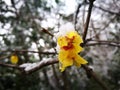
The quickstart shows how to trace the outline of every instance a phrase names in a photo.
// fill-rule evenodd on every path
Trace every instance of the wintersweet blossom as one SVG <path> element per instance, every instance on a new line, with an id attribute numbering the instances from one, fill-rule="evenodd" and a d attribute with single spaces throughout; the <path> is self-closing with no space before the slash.
<path id="1" fill-rule="evenodd" d="M 79 34 L 75 31 L 72 24 L 67 24 L 63 26 L 62 26 L 59 31 L 57 35 L 56 34 L 57 39 L 57 43 L 58 57 L 60 64 L 60 70 L 63 71 L 64 71 L 66 67 L 74 65 L 78 67 L 80 67 L 82 63 L 83 64 L 85 64 L 88 62 L 78 54 L 79 53 L 84 49 L 79 45 L 83 42 L 82 39 Z"/>
<path id="2" fill-rule="evenodd" d="M 13 64 L 17 64 L 18 62 L 18 56 L 16 55 L 12 55 L 10 58 L 11 63 Z"/>

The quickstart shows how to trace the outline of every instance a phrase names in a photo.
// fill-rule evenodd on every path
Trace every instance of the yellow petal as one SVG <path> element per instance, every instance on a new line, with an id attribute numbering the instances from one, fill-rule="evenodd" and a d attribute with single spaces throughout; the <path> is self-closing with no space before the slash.
<path id="1" fill-rule="evenodd" d="M 60 69 L 62 73 L 64 71 L 66 67 L 74 65 L 73 64 L 73 60 L 71 59 L 66 59 L 65 61 L 64 59 L 62 63 L 61 61 L 61 64 Z"/>
<path id="2" fill-rule="evenodd" d="M 63 71 L 64 71 L 66 67 L 73 65 L 73 59 L 70 57 L 69 56 L 70 53 L 67 51 L 62 50 L 62 51 L 59 52 L 58 57 L 59 61 L 61 65 L 60 66 L 60 70 Z"/>
<path id="3" fill-rule="evenodd" d="M 78 67 L 82 65 L 80 64 L 87 64 L 88 63 L 85 59 L 78 55 L 77 55 L 74 61 L 74 64 Z"/>
<path id="4" fill-rule="evenodd" d="M 70 31 L 72 32 L 67 33 L 68 38 L 73 38 L 71 37 L 76 36 L 76 31 Z"/>
<path id="5" fill-rule="evenodd" d="M 61 67 L 59 68 L 62 73 L 64 71 L 66 67 L 59 66 Z"/>
<path id="6" fill-rule="evenodd" d="M 60 63 L 63 64 L 61 65 L 65 67 L 73 65 L 73 60 L 72 59 L 67 57 L 68 56 L 63 55 L 65 56 L 60 56 L 60 53 L 58 57 L 60 58 L 58 58 Z"/>
<path id="7" fill-rule="evenodd" d="M 69 53 L 69 52 L 64 50 L 60 50 L 59 55 L 58 53 L 58 58 L 61 63 L 64 59 L 66 59 Z"/>
<path id="8" fill-rule="evenodd" d="M 74 44 L 74 48 L 73 48 L 75 52 L 79 53 L 79 52 L 83 51 L 83 49 L 80 45 L 76 45 L 74 42 L 73 46 Z"/>
<path id="9" fill-rule="evenodd" d="M 82 37 L 81 39 L 80 35 L 77 34 L 74 41 L 77 43 L 79 43 L 79 44 L 83 42 Z"/>
<path id="10" fill-rule="evenodd" d="M 71 31 L 73 32 L 70 32 L 67 34 L 68 38 L 73 38 L 74 36 L 74 38 L 73 42 L 77 44 L 79 44 L 83 42 L 82 38 L 80 36 L 76 31 Z"/>
<path id="11" fill-rule="evenodd" d="M 67 42 L 65 37 L 59 37 L 58 39 L 58 43 L 60 47 L 67 46 L 68 43 Z"/>

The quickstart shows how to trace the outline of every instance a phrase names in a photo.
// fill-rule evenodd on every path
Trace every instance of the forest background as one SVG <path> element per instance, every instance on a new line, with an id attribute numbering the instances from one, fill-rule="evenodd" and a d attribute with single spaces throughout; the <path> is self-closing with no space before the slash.
<path id="1" fill-rule="evenodd" d="M 0 0 L 0 90 L 120 90 L 120 31 L 120 0 Z M 53 39 L 53 35 L 58 32 L 60 26 L 64 24 L 69 22 L 73 24 L 77 32 L 82 36 L 84 41 L 83 45 L 85 50 L 79 54 L 83 57 L 89 62 L 88 65 L 82 66 L 81 68 L 77 68 L 73 66 L 68 68 L 62 73 L 59 69 L 59 65 L 57 59 L 57 54 L 55 50 L 56 44 L 55 40 Z M 17 55 L 19 59 L 17 64 L 10 63 L 10 58 L 13 54 Z M 21 65 L 26 64 L 27 66 L 22 69 Z M 31 68 L 27 72 L 25 69 L 30 66 Z"/>

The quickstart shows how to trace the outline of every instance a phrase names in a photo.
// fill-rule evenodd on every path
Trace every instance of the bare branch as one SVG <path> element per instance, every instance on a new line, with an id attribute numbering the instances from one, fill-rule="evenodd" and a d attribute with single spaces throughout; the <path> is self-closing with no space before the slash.
<path id="1" fill-rule="evenodd" d="M 91 15 L 93 4 L 93 2 L 96 0 L 89 0 L 90 2 L 89 8 L 86 21 L 84 29 L 83 40 L 85 44 L 85 41 L 87 34 L 89 23 Z"/>
<path id="2" fill-rule="evenodd" d="M 53 64 L 58 63 L 58 59 L 50 59 L 52 60 L 47 60 L 43 61 L 45 60 L 41 61 L 40 62 L 40 63 L 33 68 L 29 69 L 30 70 L 25 70 L 25 66 L 24 69 L 25 74 L 30 74 L 46 66 Z M 82 65 L 83 69 L 84 68 L 88 75 L 95 79 L 103 88 L 104 90 L 108 90 L 107 87 L 108 86 L 104 86 L 106 85 L 102 82 L 102 80 L 97 77 L 97 76 L 93 71 L 93 70 L 86 65 Z M 23 67 L 22 66 L 22 68 L 23 68 Z"/>
<path id="3" fill-rule="evenodd" d="M 43 27 L 42 31 L 49 35 L 53 37 L 54 35 L 49 32 L 49 31 L 44 28 Z"/>
<path id="4" fill-rule="evenodd" d="M 26 74 L 30 74 L 46 66 L 53 64 L 58 63 L 58 60 L 56 59 L 53 59 L 49 60 L 43 60 L 39 62 L 38 63 L 37 65 L 31 68 L 27 69 L 26 70 L 27 66 L 25 66 L 25 67 L 21 65 L 18 67 L 23 68 L 24 68 L 25 75 Z"/>
<path id="5" fill-rule="evenodd" d="M 111 14 L 116 14 L 114 15 L 120 16 L 120 12 L 116 12 L 110 11 L 98 6 L 94 5 L 94 7 L 101 10 L 105 12 L 107 12 Z"/>
<path id="6" fill-rule="evenodd" d="M 95 73 L 94 73 L 92 69 L 85 65 L 82 65 L 82 66 L 86 71 L 86 72 L 90 77 L 94 78 L 94 80 L 98 83 L 99 83 L 100 86 L 105 90 L 110 90 L 108 88 L 103 82 L 100 78 L 99 79 Z"/>
<path id="7" fill-rule="evenodd" d="M 39 62 L 38 63 L 37 65 L 31 68 L 27 69 L 25 69 L 29 66 L 24 66 L 20 65 L 20 66 L 10 64 L 6 64 L 0 63 L 0 66 L 8 67 L 17 69 L 26 74 L 30 74 L 38 70 L 39 70 L 44 67 L 52 64 L 58 63 L 58 59 L 53 59 L 49 60 L 43 60 Z M 106 86 L 104 84 L 96 75 L 92 70 L 92 69 L 85 65 L 82 65 L 83 69 L 84 68 L 88 75 L 89 75 L 97 81 L 104 89 L 104 90 L 108 90 Z"/>
<path id="8" fill-rule="evenodd" d="M 18 69 L 23 69 L 21 68 L 17 65 L 9 64 L 1 63 L 0 61 L 0 66 L 4 67 L 8 67 Z"/>
<path id="9" fill-rule="evenodd" d="M 24 53 L 29 52 L 33 53 L 46 54 L 46 55 L 53 54 L 54 55 L 58 53 L 54 52 L 45 52 L 35 51 L 23 50 L 7 50 L 9 51 L 5 50 L 7 51 L 1 51 L 4 52 L 20 52 Z"/>
<path id="10" fill-rule="evenodd" d="M 7 55 L 6 56 L 2 56 L 1 55 L 0 60 L 2 60 L 9 57 L 11 55 Z"/>
<path id="11" fill-rule="evenodd" d="M 95 46 L 95 45 L 109 45 L 109 46 L 115 46 L 115 47 L 119 47 L 120 48 L 120 42 L 119 41 L 107 41 L 107 40 L 92 40 L 92 39 L 88 39 L 88 40 L 86 40 L 87 43 L 85 44 L 85 46 Z M 88 43 L 88 42 L 91 42 L 91 43 Z M 92 42 L 91 42 L 92 41 Z"/>
<path id="12" fill-rule="evenodd" d="M 108 40 L 89 40 L 91 41 L 100 42 L 113 43 L 120 44 L 120 41 L 114 41 L 110 40 L 112 41 Z"/>
<path id="13" fill-rule="evenodd" d="M 99 83 L 101 87 L 105 90 L 109 90 L 105 84 L 104 84 L 102 80 L 98 78 L 96 74 L 94 73 L 92 69 L 85 65 L 82 65 L 82 67 L 86 70 L 87 74 L 88 75 L 94 78 L 95 81 Z M 85 25 L 84 29 L 83 42 L 84 40 L 83 47 L 84 47 L 86 43 L 86 41 L 85 43 L 86 39 L 88 28 L 91 15 L 93 4 L 93 2 L 96 0 L 89 0 L 90 2 L 88 13 Z"/>
<path id="14" fill-rule="evenodd" d="M 83 2 L 78 4 L 78 6 L 76 10 L 75 15 L 74 23 L 75 25 L 74 26 L 76 31 L 76 27 L 78 15 L 80 13 L 80 9 L 82 5 L 90 4 L 86 1 L 88 0 L 83 0 Z"/>
<path id="15" fill-rule="evenodd" d="M 120 48 L 120 44 L 108 43 L 110 42 L 106 43 L 108 42 L 96 42 L 94 43 L 88 43 L 84 46 L 89 46 L 102 45 L 106 45 L 118 47 Z"/>

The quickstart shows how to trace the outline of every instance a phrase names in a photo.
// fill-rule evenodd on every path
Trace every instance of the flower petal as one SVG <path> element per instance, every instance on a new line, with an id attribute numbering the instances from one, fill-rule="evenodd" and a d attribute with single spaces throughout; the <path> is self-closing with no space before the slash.
<path id="1" fill-rule="evenodd" d="M 58 40 L 58 45 L 59 43 L 60 47 L 67 46 L 68 43 L 67 42 L 65 38 L 66 37 L 59 37 Z"/>
<path id="2" fill-rule="evenodd" d="M 63 66 L 69 66 L 73 64 L 73 62 L 72 58 L 69 58 L 68 55 L 61 53 L 59 53 L 58 58 L 60 62 Z"/>
<path id="3" fill-rule="evenodd" d="M 78 55 L 77 55 L 74 61 L 74 64 L 78 67 L 82 65 L 80 64 L 87 64 L 88 63 L 85 59 Z"/>
<path id="4" fill-rule="evenodd" d="M 60 68 L 61 72 L 64 71 L 66 67 L 74 65 L 73 64 L 73 60 L 71 59 L 67 59 L 66 57 L 66 60 L 62 60 Z"/>
<path id="5" fill-rule="evenodd" d="M 79 46 L 81 45 L 76 45 L 74 42 L 73 47 L 74 45 L 74 51 L 78 53 L 82 51 L 83 51 L 83 48 Z"/>

